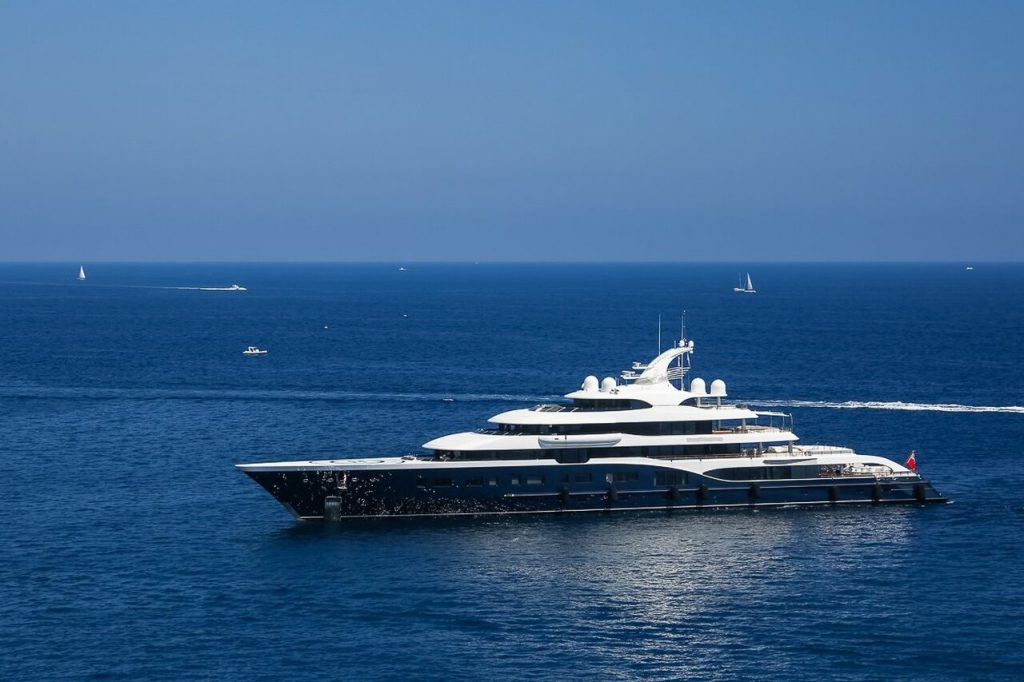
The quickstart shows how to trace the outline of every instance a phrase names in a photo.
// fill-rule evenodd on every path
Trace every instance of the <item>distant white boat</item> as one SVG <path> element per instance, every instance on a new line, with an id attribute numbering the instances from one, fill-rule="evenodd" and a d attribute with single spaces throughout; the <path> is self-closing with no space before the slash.
<path id="1" fill-rule="evenodd" d="M 80 268 L 79 273 L 77 278 L 79 281 L 83 281 L 86 279 L 86 275 L 84 270 L 84 266 L 80 266 Z"/>
<path id="2" fill-rule="evenodd" d="M 407 271 L 407 270 L 404 266 L 400 266 L 399 271 Z"/>
<path id="3" fill-rule="evenodd" d="M 237 284 L 233 284 L 228 287 L 199 287 L 199 290 L 204 291 L 213 291 L 236 292 L 244 292 L 248 289 Z"/>
<path id="4" fill-rule="evenodd" d="M 268 351 L 264 349 L 261 349 L 255 346 L 248 346 L 246 350 L 242 351 L 244 355 L 264 355 L 268 353 Z"/>
<path id="5" fill-rule="evenodd" d="M 748 293 L 752 294 L 757 292 L 752 286 L 752 282 L 749 271 L 746 276 L 746 283 L 745 287 L 742 286 L 738 287 L 734 287 L 734 292 L 741 293 Z M 741 286 L 742 284 L 742 277 L 741 279 Z"/>
<path id="6" fill-rule="evenodd" d="M 966 266 L 965 270 L 968 271 L 973 271 L 974 269 L 974 267 L 972 266 Z"/>

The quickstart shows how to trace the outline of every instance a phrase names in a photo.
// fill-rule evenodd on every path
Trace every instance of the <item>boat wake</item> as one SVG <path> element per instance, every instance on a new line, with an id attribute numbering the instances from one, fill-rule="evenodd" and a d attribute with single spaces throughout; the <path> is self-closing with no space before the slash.
<path id="1" fill-rule="evenodd" d="M 956 404 L 943 404 L 919 403 L 896 401 L 891 402 L 877 401 L 841 401 L 769 400 L 751 400 L 746 402 L 752 406 L 771 407 L 817 408 L 834 409 L 859 409 L 938 412 L 969 413 L 997 413 L 1024 414 L 1024 406 L 987 406 Z"/>
<path id="2" fill-rule="evenodd" d="M 454 393 L 380 392 L 314 390 L 192 389 L 163 389 L 96 387 L 70 388 L 34 386 L 0 386 L 0 398 L 143 400 L 196 400 L 287 401 L 323 401 L 434 402 L 453 403 L 457 402 L 534 404 L 562 400 L 560 395 L 486 393 Z M 964 413 L 987 413 L 1024 414 L 1024 406 L 982 406 L 978 405 L 867 401 L 753 400 L 742 403 L 754 407 L 890 410 Z"/>
<path id="3" fill-rule="evenodd" d="M 159 389 L 99 387 L 68 388 L 28 386 L 0 386 L 0 398 L 60 399 L 77 400 L 202 400 L 219 401 L 228 400 L 251 401 L 322 401 L 435 402 L 535 403 L 552 401 L 561 398 L 555 395 L 544 396 L 516 394 L 449 393 L 391 393 L 347 391 L 261 390 L 239 389 Z"/>

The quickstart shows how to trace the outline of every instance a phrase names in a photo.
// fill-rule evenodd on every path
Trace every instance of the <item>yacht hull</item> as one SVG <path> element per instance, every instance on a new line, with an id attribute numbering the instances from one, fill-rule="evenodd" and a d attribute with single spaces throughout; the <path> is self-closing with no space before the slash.
<path id="1" fill-rule="evenodd" d="M 616 482 L 615 477 L 638 467 L 577 465 L 554 471 L 549 467 L 533 469 L 524 466 L 472 470 L 471 483 L 467 484 L 464 472 L 407 469 L 347 471 L 343 469 L 275 470 L 244 471 L 298 518 L 306 520 L 387 517 L 586 512 L 632 510 L 742 508 L 860 504 L 924 504 L 949 502 L 928 481 L 918 477 L 878 478 L 873 476 L 751 481 L 723 481 L 688 472 L 678 485 L 654 485 L 654 471 L 635 480 Z"/>

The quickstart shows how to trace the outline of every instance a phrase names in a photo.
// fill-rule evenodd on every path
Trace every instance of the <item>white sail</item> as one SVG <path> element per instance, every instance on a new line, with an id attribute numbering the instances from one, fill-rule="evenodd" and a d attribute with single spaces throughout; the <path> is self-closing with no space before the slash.
<path id="1" fill-rule="evenodd" d="M 86 275 L 84 270 L 84 266 L 80 266 L 80 268 L 78 276 L 78 280 L 84 280 L 86 279 Z"/>
<path id="2" fill-rule="evenodd" d="M 744 287 L 742 274 L 739 277 L 739 286 L 734 287 L 733 291 L 739 293 L 748 293 L 752 294 L 756 292 L 753 287 L 751 278 L 749 272 L 746 275 L 746 282 Z"/>

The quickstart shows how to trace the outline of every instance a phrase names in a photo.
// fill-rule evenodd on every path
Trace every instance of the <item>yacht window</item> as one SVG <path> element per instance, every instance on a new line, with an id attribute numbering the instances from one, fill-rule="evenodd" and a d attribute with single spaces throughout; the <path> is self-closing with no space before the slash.
<path id="1" fill-rule="evenodd" d="M 737 467 L 707 471 L 706 476 L 727 480 L 774 480 L 806 477 L 801 470 L 805 468 L 817 470 L 817 466 L 805 467 L 774 466 Z M 797 469 L 799 475 L 794 476 L 793 469 Z M 817 477 L 817 472 L 812 475 Z"/>
<path id="2" fill-rule="evenodd" d="M 661 471 L 655 473 L 655 481 L 656 485 L 679 485 L 684 483 L 684 478 L 685 474 L 683 472 Z"/>
<path id="3" fill-rule="evenodd" d="M 638 472 L 634 471 L 627 471 L 625 472 L 615 472 L 614 477 L 614 482 L 625 482 L 638 481 L 639 476 Z"/>
<path id="4" fill-rule="evenodd" d="M 556 451 L 554 457 L 559 463 L 585 463 L 588 459 L 588 450 L 579 448 L 570 448 Z"/>
<path id="5" fill-rule="evenodd" d="M 466 486 L 472 486 L 476 487 L 483 486 L 483 477 L 475 476 L 477 477 L 470 477 L 466 478 L 464 482 Z"/>
<path id="6" fill-rule="evenodd" d="M 453 483 L 452 479 L 447 477 L 439 477 L 433 479 L 432 484 L 435 487 L 452 487 Z"/>
<path id="7" fill-rule="evenodd" d="M 521 481 L 521 477 L 517 474 L 513 474 L 510 478 L 510 484 L 513 485 L 520 485 Z"/>
<path id="8" fill-rule="evenodd" d="M 820 467 L 817 465 L 799 465 L 790 467 L 791 470 L 790 475 L 791 478 L 815 478 L 819 476 L 820 472 Z"/>
<path id="9" fill-rule="evenodd" d="M 544 483 L 544 477 L 541 475 L 528 475 L 526 479 L 526 485 L 540 485 Z"/>
<path id="10" fill-rule="evenodd" d="M 575 482 L 580 483 L 587 483 L 592 482 L 593 478 L 592 473 L 589 472 L 585 473 L 575 473 Z"/>
<path id="11" fill-rule="evenodd" d="M 603 399 L 599 400 L 587 399 L 574 399 L 573 406 L 578 409 L 593 410 L 621 410 L 650 408 L 652 405 L 645 401 L 634 399 Z"/>
<path id="12" fill-rule="evenodd" d="M 488 478 L 488 486 L 497 486 L 497 481 L 496 477 L 492 477 Z"/>

